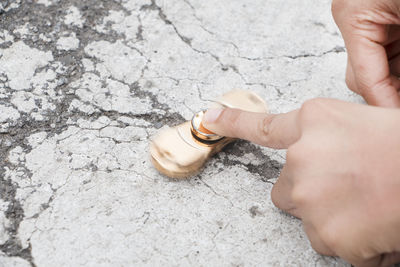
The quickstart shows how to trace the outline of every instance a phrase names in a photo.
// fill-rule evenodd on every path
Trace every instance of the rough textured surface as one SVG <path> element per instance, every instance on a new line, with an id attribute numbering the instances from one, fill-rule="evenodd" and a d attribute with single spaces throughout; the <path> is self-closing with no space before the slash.
<path id="1" fill-rule="evenodd" d="M 269 193 L 284 161 L 284 152 L 266 149 L 244 142 L 236 143 L 212 159 L 201 174 L 186 181 L 172 181 L 158 174 L 148 162 L 148 139 L 160 128 L 179 123 L 191 117 L 193 113 L 207 106 L 208 101 L 233 88 L 252 89 L 268 100 L 272 112 L 284 112 L 298 107 L 306 100 L 318 96 L 361 101 L 347 90 L 343 81 L 346 56 L 342 41 L 330 15 L 330 1 L 232 0 L 114 0 L 65 0 L 4 0 L 0 4 L 0 266 L 130 266 L 134 265 L 273 266 L 323 266 L 327 265 L 346 266 L 342 260 L 317 255 L 310 247 L 299 221 L 278 211 L 271 203 Z"/>

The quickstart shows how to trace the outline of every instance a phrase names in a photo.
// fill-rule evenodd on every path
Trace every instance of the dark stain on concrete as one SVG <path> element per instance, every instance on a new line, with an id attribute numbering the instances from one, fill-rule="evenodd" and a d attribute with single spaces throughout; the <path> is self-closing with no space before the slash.
<path id="1" fill-rule="evenodd" d="M 33 266 L 35 265 L 31 252 L 31 246 L 24 248 L 17 236 L 20 223 L 24 218 L 24 212 L 21 202 L 15 198 L 18 185 L 5 177 L 5 168 L 15 169 L 7 160 L 9 152 L 17 146 L 23 147 L 26 154 L 32 149 L 27 145 L 27 137 L 35 133 L 45 131 L 50 136 L 60 133 L 68 128 L 67 120 L 76 121 L 81 118 L 93 121 L 102 116 L 106 116 L 113 119 L 123 116 L 142 119 L 149 122 L 157 128 L 161 125 L 173 125 L 185 120 L 179 113 L 172 112 L 168 106 L 159 102 L 157 96 L 141 88 L 137 82 L 129 85 L 133 92 L 140 98 L 147 98 L 151 100 L 153 108 L 165 111 L 165 116 L 151 110 L 145 114 L 133 115 L 101 110 L 90 115 L 77 111 L 69 111 L 70 103 L 78 97 L 70 91 L 69 84 L 81 78 L 84 72 L 81 60 L 87 57 L 84 51 L 84 47 L 91 42 L 101 40 L 114 42 L 126 37 L 109 29 L 106 35 L 94 30 L 95 25 L 101 23 L 104 17 L 108 15 L 110 10 L 121 10 L 128 13 L 118 2 L 93 0 L 81 1 L 75 0 L 61 1 L 48 7 L 34 3 L 37 1 L 28 0 L 21 2 L 19 7 L 6 11 L 12 1 L 2 1 L 0 5 L 0 28 L 8 31 L 14 36 L 14 42 L 22 41 L 30 47 L 44 51 L 51 51 L 55 60 L 64 63 L 65 71 L 57 76 L 57 89 L 64 97 L 62 102 L 53 101 L 56 109 L 43 115 L 45 119 L 39 122 L 32 120 L 28 114 L 21 112 L 21 118 L 15 121 L 9 121 L 10 127 L 4 132 L 0 133 L 0 198 L 9 203 L 5 216 L 10 221 L 10 225 L 6 230 L 9 238 L 4 244 L 0 245 L 0 250 L 8 256 L 20 257 L 26 260 Z M 75 32 L 81 46 L 75 51 L 61 51 L 56 49 L 56 43 L 61 34 L 67 32 Z M 82 28 L 63 24 L 62 20 L 65 12 L 71 6 L 78 7 L 85 22 Z M 29 27 L 29 35 L 23 38 L 18 34 L 13 34 L 14 30 L 28 22 Z M 1 98 L 0 104 L 11 106 L 9 98 Z M 143 40 L 143 27 L 139 26 L 138 41 Z M 39 38 L 40 33 L 50 38 L 50 42 L 45 42 Z M 5 49 L 13 44 L 9 42 L 0 47 Z M 31 174 L 26 171 L 25 178 L 29 178 Z M 12 89 L 4 87 L 12 95 Z M 1 80 L 7 81 L 7 77 Z"/>
<path id="2" fill-rule="evenodd" d="M 21 118 L 15 121 L 9 121 L 11 124 L 7 131 L 0 133 L 0 198 L 10 204 L 4 214 L 11 223 L 6 230 L 9 238 L 4 244 L 0 245 L 0 250 L 9 257 L 13 256 L 22 258 L 29 262 L 31 266 L 35 266 L 34 260 L 31 253 L 32 246 L 23 247 L 18 237 L 18 231 L 20 224 L 24 218 L 23 204 L 15 197 L 19 186 L 5 176 L 5 168 L 13 169 L 17 167 L 7 161 L 9 152 L 17 146 L 21 146 L 26 154 L 32 150 L 27 141 L 27 137 L 38 132 L 46 132 L 49 137 L 60 133 L 68 128 L 67 121 L 76 121 L 81 118 L 93 121 L 102 116 L 106 116 L 114 120 L 121 116 L 142 119 L 148 122 L 155 128 L 159 128 L 165 125 L 175 125 L 184 121 L 183 115 L 173 112 L 169 106 L 158 101 L 157 96 L 139 85 L 139 81 L 128 85 L 136 97 L 150 100 L 154 109 L 144 114 L 135 115 L 131 114 L 124 114 L 114 111 L 99 110 L 90 115 L 76 110 L 70 111 L 69 108 L 72 101 L 79 98 L 71 91 L 70 83 L 79 80 L 84 72 L 82 59 L 88 58 L 84 51 L 84 47 L 91 42 L 101 40 L 114 43 L 118 40 L 124 40 L 125 36 L 114 31 L 108 26 L 106 34 L 95 31 L 94 27 L 102 22 L 103 18 L 108 15 L 111 10 L 118 10 L 129 14 L 118 1 L 94 0 L 78 0 L 60 1 L 48 7 L 38 4 L 33 0 L 21 1 L 19 7 L 6 11 L 13 1 L 4 0 L 0 4 L 0 29 L 9 31 L 14 36 L 14 42 L 22 41 L 30 47 L 44 51 L 51 51 L 55 60 L 63 63 L 65 70 L 57 76 L 57 89 L 63 97 L 63 101 L 49 100 L 57 108 L 43 113 L 44 121 L 34 121 L 28 114 L 21 112 Z M 219 158 L 225 166 L 241 164 L 251 173 L 259 175 L 263 181 L 267 182 L 272 178 L 277 177 L 282 166 L 280 163 L 265 156 L 260 147 L 241 141 L 226 148 L 225 152 L 239 157 L 247 153 L 252 153 L 257 157 L 265 159 L 265 163 L 259 165 L 247 164 L 224 157 Z M 151 0 L 150 4 L 142 6 L 142 11 L 156 11 L 163 22 L 173 27 L 176 33 L 183 42 L 199 53 L 212 55 L 222 66 L 218 56 L 192 48 L 191 39 L 179 33 L 176 27 L 154 0 Z M 80 42 L 80 47 L 74 51 L 59 51 L 56 45 L 57 41 L 63 33 L 75 33 Z M 65 12 L 72 5 L 79 9 L 85 22 L 82 28 L 63 24 L 63 18 Z M 27 37 L 23 37 L 12 32 L 26 23 L 29 25 L 29 33 Z M 144 28 L 139 24 L 136 40 L 140 42 L 144 40 Z M 12 106 L 9 97 L 0 99 L 0 104 L 7 106 Z M 27 179 L 32 175 L 28 170 L 24 169 L 24 173 L 21 179 Z M 41 33 L 51 40 L 47 43 L 39 38 Z M 9 42 L 0 46 L 4 49 L 9 47 L 13 44 Z M 5 86 L 6 92 L 12 95 L 13 91 Z M 156 109 L 165 111 L 163 115 L 155 111 Z M 48 208 L 48 203 L 43 203 L 42 209 Z M 2 82 L 7 81 L 7 77 L 0 77 Z M 150 86 L 153 82 L 149 81 L 145 84 Z M 97 59 L 90 58 L 94 63 Z M 33 88 L 26 90 L 31 92 Z"/>
<path id="3" fill-rule="evenodd" d="M 242 157 L 246 154 L 251 153 L 258 158 L 263 159 L 263 163 L 259 165 L 251 163 L 245 164 L 238 160 L 234 160 L 230 159 L 226 156 L 216 156 L 223 162 L 224 166 L 243 165 L 250 173 L 258 175 L 262 181 L 272 183 L 268 180 L 278 177 L 283 166 L 283 164 L 277 161 L 272 159 L 268 156 L 263 153 L 262 148 L 249 142 L 241 140 L 233 143 L 227 146 L 224 151 L 228 154 L 234 155 L 238 157 Z"/>
<path id="4" fill-rule="evenodd" d="M 251 217 L 253 218 L 259 215 L 262 215 L 262 212 L 259 211 L 259 207 L 257 206 L 252 206 L 249 210 Z"/>

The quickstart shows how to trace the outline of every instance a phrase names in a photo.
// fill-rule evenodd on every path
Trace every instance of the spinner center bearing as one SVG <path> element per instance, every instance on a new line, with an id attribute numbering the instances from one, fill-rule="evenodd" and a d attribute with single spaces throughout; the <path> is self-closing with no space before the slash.
<path id="1" fill-rule="evenodd" d="M 221 136 L 220 136 L 212 132 L 207 129 L 202 125 L 202 121 L 205 113 L 204 111 L 201 111 L 196 114 L 193 117 L 191 121 L 191 132 L 194 138 L 198 141 L 204 144 L 213 144 L 219 141 L 225 137 Z"/>

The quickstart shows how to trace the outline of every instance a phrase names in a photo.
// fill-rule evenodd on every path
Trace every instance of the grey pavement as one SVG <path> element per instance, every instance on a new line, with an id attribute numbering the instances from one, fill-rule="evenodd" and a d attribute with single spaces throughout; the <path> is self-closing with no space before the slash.
<path id="1" fill-rule="evenodd" d="M 191 118 L 194 112 L 204 109 L 209 101 L 230 90 L 238 88 L 255 91 L 267 101 L 271 112 L 284 112 L 300 107 L 303 102 L 313 97 L 329 97 L 357 102 L 362 100 L 347 90 L 344 81 L 346 55 L 342 39 L 331 17 L 329 0 L 113 0 L 13 0 L 0 0 L 0 266 L 305 266 L 350 266 L 340 259 L 320 256 L 312 250 L 299 220 L 281 212 L 271 204 L 270 191 L 285 160 L 285 151 L 274 151 L 242 141 L 230 146 L 210 160 L 200 175 L 181 181 L 171 180 L 159 174 L 150 164 L 148 150 L 149 139 L 162 128 L 175 125 Z"/>

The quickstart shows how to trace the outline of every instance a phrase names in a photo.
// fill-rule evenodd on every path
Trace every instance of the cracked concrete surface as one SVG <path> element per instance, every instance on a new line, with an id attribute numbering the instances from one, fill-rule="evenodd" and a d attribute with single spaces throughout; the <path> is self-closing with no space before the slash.
<path id="1" fill-rule="evenodd" d="M 362 101 L 346 89 L 343 79 L 346 56 L 342 40 L 330 14 L 330 1 L 226 0 L 215 1 L 205 0 L 116 0 L 112 1 L 6 0 L 0 3 L 0 266 L 189 266 L 348 266 L 342 260 L 318 255 L 311 249 L 299 221 L 274 208 L 268 195 L 284 161 L 284 152 L 259 147 L 242 141 L 230 146 L 211 160 L 202 173 L 186 181 L 168 180 L 153 169 L 148 158 L 148 141 L 160 128 L 174 125 L 191 118 L 193 113 L 207 106 L 208 101 L 234 88 L 253 90 L 267 100 L 272 112 L 284 112 L 299 107 L 305 100 L 315 97 L 331 97 L 352 101 Z"/>

